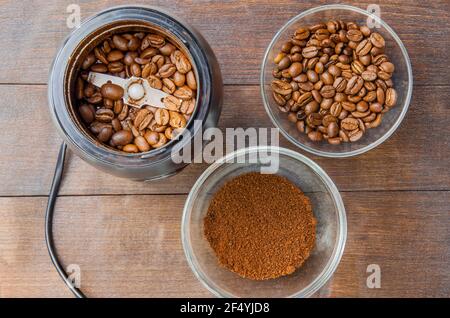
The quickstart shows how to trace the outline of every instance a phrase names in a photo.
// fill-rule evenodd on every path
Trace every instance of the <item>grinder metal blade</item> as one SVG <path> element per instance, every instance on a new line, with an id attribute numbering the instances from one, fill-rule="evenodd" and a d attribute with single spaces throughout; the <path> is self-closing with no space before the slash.
<path id="1" fill-rule="evenodd" d="M 109 82 L 122 87 L 124 90 L 124 95 L 123 97 L 124 103 L 134 107 L 140 108 L 146 105 L 167 109 L 163 101 L 169 95 L 162 91 L 151 87 L 146 79 L 135 77 L 125 79 L 115 76 L 94 72 L 90 72 L 87 80 L 95 86 L 100 87 Z"/>

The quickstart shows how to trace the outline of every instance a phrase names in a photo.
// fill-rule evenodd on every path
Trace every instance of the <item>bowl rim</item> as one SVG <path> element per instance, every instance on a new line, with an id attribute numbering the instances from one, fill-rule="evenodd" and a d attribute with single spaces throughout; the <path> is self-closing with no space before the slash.
<path id="1" fill-rule="evenodd" d="M 197 260 L 193 252 L 190 236 L 190 220 L 193 204 L 196 199 L 200 189 L 206 179 L 225 163 L 234 163 L 233 159 L 243 155 L 260 152 L 269 153 L 277 152 L 299 161 L 308 166 L 321 179 L 332 198 L 338 215 L 337 238 L 331 256 L 321 272 L 314 279 L 314 280 L 301 290 L 294 293 L 288 296 L 298 298 L 311 296 L 327 283 L 335 271 L 342 257 L 345 247 L 347 235 L 347 222 L 346 213 L 343 201 L 337 188 L 332 180 L 321 167 L 312 160 L 301 154 L 292 150 L 280 147 L 272 146 L 256 146 L 237 150 L 221 158 L 209 166 L 196 181 L 191 190 L 184 205 L 181 226 L 181 237 L 183 249 L 189 266 L 196 277 L 211 293 L 218 297 L 225 297 L 229 298 L 237 296 L 225 291 L 207 277 L 200 268 Z"/>
<path id="2" fill-rule="evenodd" d="M 385 22 L 381 18 L 362 9 L 354 6 L 339 4 L 332 4 L 315 7 L 302 12 L 292 18 L 280 28 L 272 39 L 265 52 L 262 62 L 260 72 L 260 91 L 265 109 L 274 126 L 280 129 L 283 136 L 295 145 L 303 150 L 318 156 L 334 158 L 341 158 L 350 157 L 362 154 L 378 146 L 388 139 L 397 130 L 404 118 L 409 108 L 412 96 L 413 84 L 413 78 L 411 62 L 405 46 L 394 30 Z M 397 119 L 389 129 L 383 135 L 373 142 L 361 148 L 349 151 L 339 153 L 315 149 L 302 143 L 292 136 L 277 122 L 269 105 L 264 89 L 264 70 L 269 54 L 275 43 L 285 30 L 302 18 L 314 13 L 327 10 L 347 10 L 359 13 L 368 17 L 372 18 L 382 25 L 393 38 L 399 47 L 405 60 L 406 64 L 408 78 L 407 93 L 403 108 Z"/>

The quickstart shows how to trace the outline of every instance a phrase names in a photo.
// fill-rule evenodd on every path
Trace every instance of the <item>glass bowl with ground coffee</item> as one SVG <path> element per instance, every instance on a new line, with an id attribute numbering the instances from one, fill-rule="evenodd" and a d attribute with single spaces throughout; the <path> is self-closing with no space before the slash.
<path id="1" fill-rule="evenodd" d="M 182 224 L 182 242 L 189 265 L 198 279 L 215 295 L 221 297 L 310 297 L 326 283 L 337 267 L 343 252 L 347 234 L 345 209 L 337 188 L 323 170 L 311 160 L 291 150 L 275 147 L 253 147 L 239 150 L 228 155 L 211 165 L 196 182 L 189 195 L 184 208 Z"/>
<path id="2" fill-rule="evenodd" d="M 346 157 L 361 154 L 379 145 L 391 136 L 401 123 L 408 109 L 411 98 L 413 80 L 410 60 L 403 44 L 398 36 L 384 21 L 364 10 L 346 5 L 326 5 L 305 11 L 290 20 L 277 32 L 265 53 L 260 80 L 262 97 L 267 112 L 272 121 L 287 139 L 302 149 L 317 155 L 328 157 Z"/>

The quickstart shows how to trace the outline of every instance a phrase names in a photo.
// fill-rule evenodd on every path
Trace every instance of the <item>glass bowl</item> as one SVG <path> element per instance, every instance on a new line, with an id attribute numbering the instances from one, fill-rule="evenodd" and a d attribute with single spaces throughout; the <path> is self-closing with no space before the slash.
<path id="1" fill-rule="evenodd" d="M 182 241 L 184 250 L 188 263 L 195 275 L 209 291 L 220 297 L 309 297 L 322 287 L 329 279 L 337 267 L 343 253 L 347 232 L 345 209 L 340 194 L 332 181 L 322 169 L 313 161 L 298 153 L 284 148 L 260 146 L 242 149 L 225 156 L 207 168 L 194 185 L 188 197 L 184 208 L 182 222 Z M 223 186 L 225 182 L 241 174 L 258 171 L 264 166 L 265 158 L 260 156 L 268 153 L 277 157 L 278 169 L 277 174 L 285 177 L 298 186 L 311 200 L 314 215 L 317 220 L 316 235 L 316 244 L 310 256 L 302 266 L 297 271 L 290 275 L 275 279 L 263 281 L 255 281 L 241 277 L 225 268 L 221 267 L 215 254 L 204 236 L 204 228 L 203 221 L 214 193 Z"/>
<path id="2" fill-rule="evenodd" d="M 395 32 L 382 20 L 366 11 L 356 7 L 345 5 L 325 5 L 305 11 L 288 21 L 276 34 L 270 43 L 264 55 L 260 80 L 262 97 L 265 108 L 274 125 L 279 128 L 282 134 L 290 141 L 302 149 L 316 155 L 327 157 L 348 157 L 361 154 L 381 144 L 391 136 L 401 123 L 408 109 L 412 95 L 413 79 L 410 60 L 405 47 Z M 392 78 L 398 97 L 396 106 L 384 114 L 381 125 L 372 129 L 368 129 L 359 141 L 343 143 L 339 145 L 332 145 L 325 141 L 317 142 L 310 141 L 306 134 L 300 132 L 296 129 L 296 125 L 288 121 L 287 114 L 279 111 L 278 106 L 273 99 L 270 84 L 273 79 L 272 72 L 274 65 L 273 59 L 279 52 L 283 43 L 291 38 L 298 27 L 312 25 L 332 19 L 340 19 L 347 22 L 353 21 L 360 25 L 364 25 L 369 17 L 378 23 L 380 27 L 372 30 L 381 34 L 386 42 L 386 53 L 395 65 L 395 71 Z"/>

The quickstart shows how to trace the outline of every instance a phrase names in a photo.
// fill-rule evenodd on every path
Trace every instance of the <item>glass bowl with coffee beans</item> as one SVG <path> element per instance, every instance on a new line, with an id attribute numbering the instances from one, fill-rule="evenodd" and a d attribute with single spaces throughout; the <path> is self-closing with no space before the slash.
<path id="1" fill-rule="evenodd" d="M 276 34 L 265 53 L 261 78 L 261 91 L 265 107 L 271 119 L 286 138 L 301 148 L 314 154 L 329 157 L 346 157 L 361 154 L 381 144 L 398 128 L 406 113 L 410 102 L 412 90 L 412 72 L 409 58 L 405 48 L 400 39 L 390 27 L 380 19 L 359 8 L 343 5 L 327 5 L 306 11 L 293 18 Z"/>

